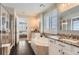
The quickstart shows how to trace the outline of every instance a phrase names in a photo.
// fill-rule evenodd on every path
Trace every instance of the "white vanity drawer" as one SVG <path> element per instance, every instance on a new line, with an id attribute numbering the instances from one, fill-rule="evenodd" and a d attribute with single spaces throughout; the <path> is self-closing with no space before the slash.
<path id="1" fill-rule="evenodd" d="M 72 49 L 72 46 L 68 44 L 67 44 L 57 41 L 56 42 L 57 46 L 67 50 L 72 51 L 71 47 Z"/>
<path id="2" fill-rule="evenodd" d="M 60 50 L 57 46 L 56 48 L 56 43 L 55 42 L 57 41 L 53 40 L 50 40 L 49 49 L 49 55 L 59 55 L 62 54 L 58 51 Z"/>
<path id="3" fill-rule="evenodd" d="M 72 51 L 73 49 L 72 53 L 75 55 L 79 55 L 79 47 L 72 46 Z"/>
<path id="4" fill-rule="evenodd" d="M 49 39 L 50 41 L 50 43 L 55 43 L 55 40 L 51 39 Z"/>
<path id="5" fill-rule="evenodd" d="M 65 55 L 72 55 L 74 54 L 70 51 L 65 49 L 63 49 L 62 54 Z"/>

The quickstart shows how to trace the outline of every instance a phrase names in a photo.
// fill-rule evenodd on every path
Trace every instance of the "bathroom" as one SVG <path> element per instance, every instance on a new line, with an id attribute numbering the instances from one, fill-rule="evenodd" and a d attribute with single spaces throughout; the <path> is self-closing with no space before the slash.
<path id="1" fill-rule="evenodd" d="M 0 3 L 0 55 L 79 55 L 79 32 L 78 34 L 79 30 L 79 3 Z"/>

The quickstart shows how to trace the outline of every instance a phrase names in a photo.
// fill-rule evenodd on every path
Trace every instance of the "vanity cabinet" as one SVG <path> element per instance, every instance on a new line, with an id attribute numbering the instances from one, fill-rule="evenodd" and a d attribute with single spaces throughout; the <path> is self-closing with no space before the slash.
<path id="1" fill-rule="evenodd" d="M 49 53 L 49 55 L 72 55 L 73 54 L 72 50 L 73 52 L 72 46 L 58 41 L 52 40 L 50 40 Z"/>
<path id="2" fill-rule="evenodd" d="M 49 55 L 79 55 L 79 47 L 78 47 L 64 43 L 51 39 L 49 43 Z"/>
<path id="3" fill-rule="evenodd" d="M 56 40 L 56 45 L 59 47 L 63 47 L 61 48 L 65 49 L 69 51 L 72 51 L 71 47 L 72 49 L 72 46 L 68 44 L 67 44 L 57 41 Z"/>
<path id="4" fill-rule="evenodd" d="M 54 40 L 50 40 L 49 47 L 49 55 L 60 55 L 61 53 L 61 47 L 60 49 L 57 45 L 56 47 L 56 41 Z"/>
<path id="5" fill-rule="evenodd" d="M 50 40 L 49 45 L 49 55 L 53 55 L 54 53 L 54 49 L 55 51 L 54 46 L 54 42 L 55 44 L 54 40 Z"/>
<path id="6" fill-rule="evenodd" d="M 72 46 L 61 42 L 57 41 L 57 43 L 56 43 L 60 49 L 61 46 L 62 50 L 61 48 L 61 54 L 64 55 L 72 55 Z"/>
<path id="7" fill-rule="evenodd" d="M 71 52 L 75 55 L 79 55 L 79 47 L 72 46 L 73 51 Z"/>
<path id="8" fill-rule="evenodd" d="M 72 52 L 65 49 L 63 49 L 62 54 L 65 55 L 73 55 L 73 53 Z"/>

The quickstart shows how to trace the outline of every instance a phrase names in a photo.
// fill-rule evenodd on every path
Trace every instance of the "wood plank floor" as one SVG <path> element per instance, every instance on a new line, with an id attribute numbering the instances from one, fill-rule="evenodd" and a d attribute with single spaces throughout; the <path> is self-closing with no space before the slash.
<path id="1" fill-rule="evenodd" d="M 20 43 L 19 44 L 15 46 L 11 49 L 11 51 L 10 55 L 35 55 L 30 45 L 27 41 L 23 40 L 22 40 L 18 42 Z"/>

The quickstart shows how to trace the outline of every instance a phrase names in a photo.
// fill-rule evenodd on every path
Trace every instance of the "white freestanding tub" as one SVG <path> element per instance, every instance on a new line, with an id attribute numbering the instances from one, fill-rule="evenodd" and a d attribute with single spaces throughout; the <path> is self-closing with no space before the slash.
<path id="1" fill-rule="evenodd" d="M 31 46 L 34 51 L 36 55 L 48 55 L 48 50 L 49 42 L 47 38 L 43 37 L 37 37 L 33 39 L 32 38 Z"/>

